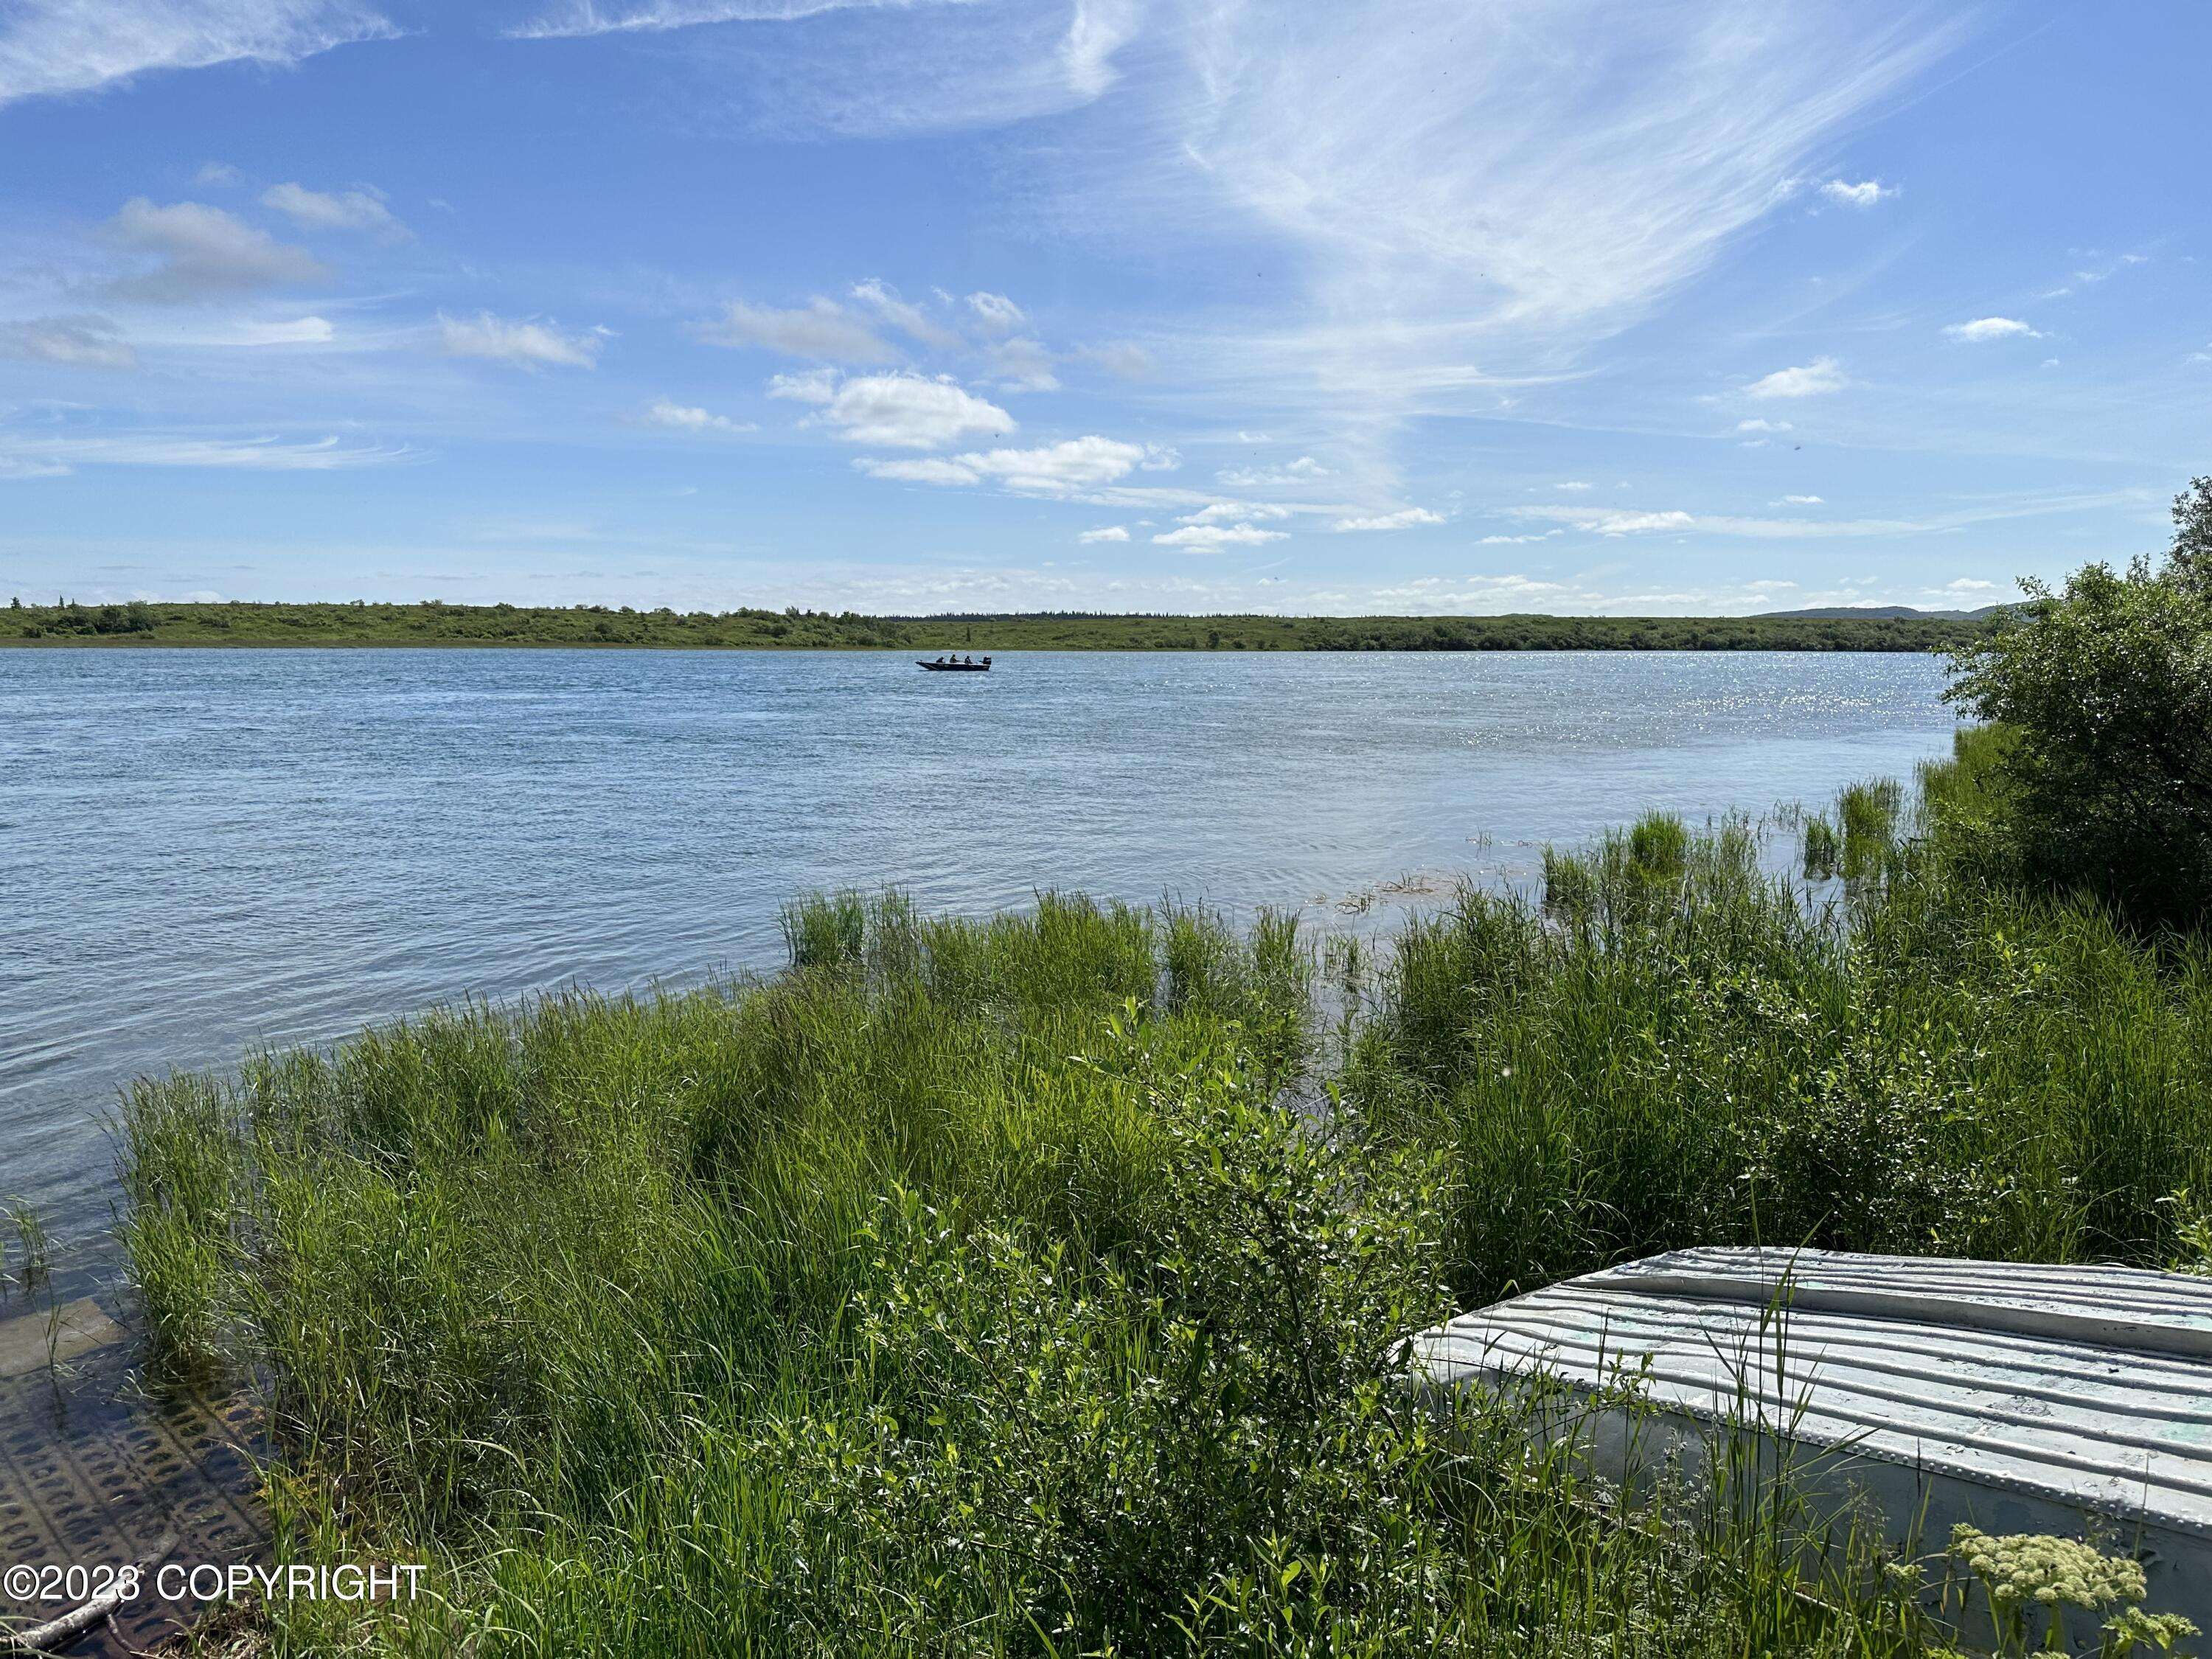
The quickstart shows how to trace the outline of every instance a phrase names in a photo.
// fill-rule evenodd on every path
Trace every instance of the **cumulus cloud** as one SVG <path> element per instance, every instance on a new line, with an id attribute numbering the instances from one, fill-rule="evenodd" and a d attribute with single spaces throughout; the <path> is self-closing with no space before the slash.
<path id="1" fill-rule="evenodd" d="M 795 374 L 776 374 L 767 383 L 767 395 L 771 398 L 818 405 L 828 404 L 835 395 L 838 377 L 836 371 L 824 368 L 807 371 Z"/>
<path id="2" fill-rule="evenodd" d="M 1754 434 L 1778 434 L 1788 433 L 1793 429 L 1792 424 L 1785 421 L 1775 421 L 1764 418 L 1752 418 L 1740 421 L 1735 429 L 1740 433 Z"/>
<path id="3" fill-rule="evenodd" d="M 1291 517 L 1291 509 L 1279 505 L 1229 501 L 1212 502 L 1193 513 L 1182 516 L 1179 521 L 1187 524 L 1199 524 L 1255 520 L 1278 520 Z"/>
<path id="4" fill-rule="evenodd" d="M 412 232 L 392 214 L 380 192 L 367 187 L 328 193 L 313 191 L 294 181 L 272 185 L 260 198 L 263 205 L 287 215 L 304 228 L 313 230 L 371 232 L 392 241 L 411 239 Z"/>
<path id="5" fill-rule="evenodd" d="M 1127 543 L 1130 539 L 1129 531 L 1124 526 L 1115 525 L 1083 532 L 1077 538 L 1079 543 L 1085 544 Z"/>
<path id="6" fill-rule="evenodd" d="M 1155 447 L 1091 435 L 1029 449 L 1002 448 L 920 460 L 862 459 L 854 465 L 867 476 L 876 478 L 945 485 L 972 485 L 993 481 L 1010 490 L 1028 494 L 1073 495 L 1109 486 L 1155 460 L 1161 452 Z"/>
<path id="7" fill-rule="evenodd" d="M 1023 309 L 1006 295 L 979 290 L 968 295 L 967 304 L 985 327 L 997 332 L 1012 332 L 1026 325 L 1028 319 Z"/>
<path id="8" fill-rule="evenodd" d="M 823 405 L 820 418 L 836 428 L 840 437 L 853 443 L 895 447 L 935 448 L 972 436 L 1009 433 L 1017 425 L 1008 412 L 949 380 L 899 373 L 855 377 L 843 380 Z"/>
<path id="9" fill-rule="evenodd" d="M 1799 398 L 1836 392 L 1848 385 L 1838 360 L 1823 356 L 1805 365 L 1788 368 L 1767 374 L 1745 388 L 1745 395 L 1759 399 Z"/>
<path id="10" fill-rule="evenodd" d="M 1899 193 L 1895 187 L 1885 185 L 1875 179 L 1852 184 L 1841 179 L 1831 179 L 1820 185 L 1821 194 L 1831 201 L 1844 205 L 1862 209 L 1869 208 Z"/>
<path id="11" fill-rule="evenodd" d="M 665 397 L 657 399 L 633 420 L 637 424 L 675 431 L 699 434 L 714 433 L 741 433 L 754 430 L 754 425 L 710 411 L 702 407 L 682 405 Z"/>
<path id="12" fill-rule="evenodd" d="M 1990 316 L 1946 326 L 1942 331 L 1948 338 L 1965 343 L 1979 343 L 2014 337 L 2041 338 L 2041 335 L 2025 321 L 2006 317 Z"/>
<path id="13" fill-rule="evenodd" d="M 1803 506 L 1825 504 L 1822 497 L 1817 495 L 1786 495 L 1776 504 Z"/>
<path id="14" fill-rule="evenodd" d="M 81 314 L 53 317 L 0 325 L 0 357 L 72 367 L 127 369 L 137 366 L 137 352 L 112 320 L 98 315 Z"/>
<path id="15" fill-rule="evenodd" d="M 1385 532 L 1446 523 L 1443 516 L 1425 508 L 1411 507 L 1384 514 L 1342 518 L 1335 521 L 1332 528 L 1340 532 Z"/>
<path id="16" fill-rule="evenodd" d="M 303 250 L 280 243 L 222 209 L 188 201 L 162 207 L 143 197 L 131 199 L 101 232 L 108 244 L 131 253 L 153 256 L 157 262 L 152 268 L 110 283 L 108 291 L 121 298 L 158 303 L 191 302 L 266 288 L 319 282 L 330 275 L 326 268 Z"/>
<path id="17" fill-rule="evenodd" d="M 1573 480 L 1557 483 L 1551 487 L 1558 491 L 1581 492 L 1591 490 L 1595 486 L 1588 481 Z"/>
<path id="18" fill-rule="evenodd" d="M 124 82 L 147 72 L 201 68 L 243 59 L 286 67 L 338 46 L 396 35 L 397 30 L 374 9 L 347 0 L 15 0 L 0 11 L 0 105 L 27 97 L 83 92 Z"/>
<path id="19" fill-rule="evenodd" d="M 742 301 L 728 301 L 720 318 L 698 325 L 699 337 L 721 346 L 769 349 L 787 356 L 833 362 L 870 364 L 894 362 L 899 354 L 835 301 L 818 295 L 804 307 L 784 310 L 754 306 Z"/>
<path id="20" fill-rule="evenodd" d="M 1054 357 L 1039 341 L 1026 337 L 1000 342 L 990 348 L 987 355 L 996 381 L 1006 389 L 1027 392 L 1047 392 L 1057 390 L 1060 384 L 1053 368 Z"/>
<path id="21" fill-rule="evenodd" d="M 441 349 L 448 356 L 483 359 L 533 371 L 544 366 L 594 368 L 605 337 L 598 333 L 570 334 L 547 322 L 503 319 L 484 311 L 472 318 L 452 318 L 441 313 L 438 321 Z"/>
<path id="22" fill-rule="evenodd" d="M 1333 474 L 1310 456 L 1304 456 L 1279 467 L 1225 469 L 1216 473 L 1218 481 L 1227 487 L 1239 489 L 1265 488 L 1299 483 L 1328 477 Z"/>
<path id="23" fill-rule="evenodd" d="M 1232 525 L 1198 524 L 1152 536 L 1152 544 L 1197 552 L 1210 552 L 1238 546 L 1256 546 L 1287 538 L 1286 532 L 1263 529 L 1249 524 Z"/>
<path id="24" fill-rule="evenodd" d="M 211 161 L 203 164 L 194 174 L 193 182 L 196 185 L 212 188 L 236 187 L 244 181 L 244 175 L 239 167 L 228 163 Z"/>

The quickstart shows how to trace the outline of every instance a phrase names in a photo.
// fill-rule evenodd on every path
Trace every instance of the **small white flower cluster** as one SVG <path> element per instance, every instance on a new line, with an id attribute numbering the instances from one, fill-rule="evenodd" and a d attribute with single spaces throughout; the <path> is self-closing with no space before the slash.
<path id="1" fill-rule="evenodd" d="M 2048 1534 L 1990 1535 L 1963 1522 L 1954 1528 L 1948 1553 L 1981 1577 L 1992 1600 L 1999 1603 L 2033 1601 L 2045 1606 L 2069 1605 L 2094 1610 L 2141 1601 L 2148 1588 L 2142 1566 L 2124 1556 L 2106 1556 L 2086 1543 Z"/>

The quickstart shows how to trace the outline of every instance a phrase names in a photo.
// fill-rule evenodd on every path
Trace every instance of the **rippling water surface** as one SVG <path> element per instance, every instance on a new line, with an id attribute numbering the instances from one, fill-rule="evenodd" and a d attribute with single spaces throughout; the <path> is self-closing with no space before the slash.
<path id="1" fill-rule="evenodd" d="M 808 887 L 903 884 L 927 907 L 972 912 L 1024 902 L 1037 888 L 1322 907 L 1416 871 L 1525 875 L 1545 842 L 1575 843 L 1648 807 L 1705 816 L 1826 798 L 1850 780 L 1908 770 L 1949 742 L 1937 663 L 1907 656 L 1616 653 L 1436 655 L 1016 653 L 988 677 L 924 674 L 892 655 L 535 652 L 43 650 L 0 651 L 0 1195 L 30 1199 L 64 1237 L 106 1224 L 112 1161 L 99 1119 L 135 1073 L 229 1062 L 252 1044 L 320 1040 L 466 992 L 501 997 L 574 980 L 608 988 L 779 961 L 778 906 Z"/>

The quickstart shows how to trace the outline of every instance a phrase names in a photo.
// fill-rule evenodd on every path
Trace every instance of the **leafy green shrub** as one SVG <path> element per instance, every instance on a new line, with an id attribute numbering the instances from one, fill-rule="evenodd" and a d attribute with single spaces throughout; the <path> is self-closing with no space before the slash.
<path id="1" fill-rule="evenodd" d="M 1985 637 L 1954 651 L 1954 682 L 1948 696 L 2013 734 L 2003 757 L 2008 813 L 1983 819 L 1982 844 L 2027 878 L 2095 891 L 2147 923 L 2196 926 L 2212 910 L 2212 580 L 2206 520 L 2212 520 L 2212 481 L 2203 481 L 2178 504 L 2174 557 L 2162 568 L 2139 559 L 2123 574 L 2099 563 L 2078 571 L 2058 593 L 2035 581 L 2023 582 L 2031 599 Z"/>

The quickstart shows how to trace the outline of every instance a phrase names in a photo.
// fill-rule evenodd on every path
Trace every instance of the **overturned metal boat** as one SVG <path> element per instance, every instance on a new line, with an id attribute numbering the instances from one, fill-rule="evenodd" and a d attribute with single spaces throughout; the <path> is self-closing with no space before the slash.
<path id="1" fill-rule="evenodd" d="M 1892 1538 L 1940 1547 L 1960 1522 L 1990 1533 L 2101 1537 L 2144 1564 L 2154 1609 L 2179 1613 L 2212 1631 L 2212 1281 L 2176 1273 L 1750 1249 L 1675 1251 L 1599 1272 L 1465 1315 L 1416 1339 L 1415 1363 L 1431 1384 L 1541 1393 L 1546 1436 L 1572 1437 L 1600 1474 L 1631 1482 L 1651 1472 L 1655 1456 L 1694 1468 L 1717 1442 L 1748 1433 L 1768 1469 L 1786 1461 L 1810 1490 L 1872 1501 Z"/>

